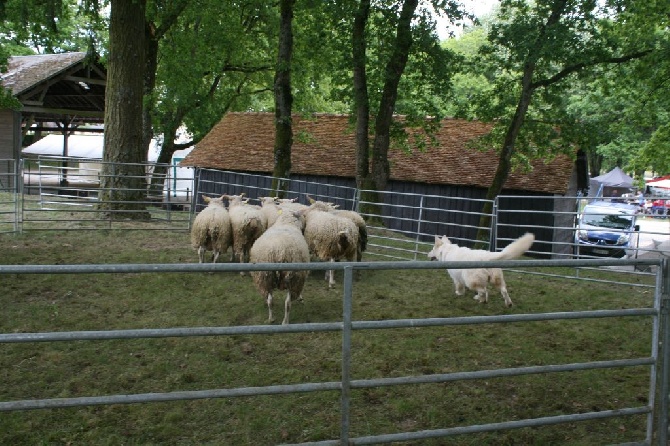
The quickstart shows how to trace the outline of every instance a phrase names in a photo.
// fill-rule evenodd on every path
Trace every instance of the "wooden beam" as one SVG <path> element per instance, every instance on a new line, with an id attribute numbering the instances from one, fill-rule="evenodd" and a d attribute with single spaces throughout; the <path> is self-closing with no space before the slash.
<path id="1" fill-rule="evenodd" d="M 58 115 L 65 115 L 85 117 L 100 118 L 104 117 L 104 111 L 91 111 L 68 109 L 58 109 L 42 107 L 30 106 L 24 106 L 21 110 L 22 112 L 33 113 L 40 113 Z"/>
<path id="2" fill-rule="evenodd" d="M 93 85 L 100 85 L 105 86 L 106 84 L 106 80 L 104 79 L 95 79 L 83 77 L 73 76 L 66 76 L 64 79 L 68 81 L 76 82 L 78 83 L 80 82 Z"/>

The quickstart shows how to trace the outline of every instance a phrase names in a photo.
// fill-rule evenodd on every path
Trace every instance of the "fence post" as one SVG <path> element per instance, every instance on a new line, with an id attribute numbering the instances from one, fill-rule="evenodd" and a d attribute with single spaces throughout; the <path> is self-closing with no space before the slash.
<path id="1" fill-rule="evenodd" d="M 661 340 L 661 355 L 662 359 L 660 391 L 660 402 L 658 428 L 658 446 L 664 446 L 668 444 L 668 404 L 670 397 L 670 295 L 670 259 L 664 257 L 659 268 L 661 276 L 661 321 L 660 325 L 662 333 Z"/>
<path id="2" fill-rule="evenodd" d="M 420 235 L 421 229 L 421 224 L 423 216 L 424 200 L 425 196 L 421 195 L 419 206 L 419 214 L 417 222 L 417 228 L 415 241 L 414 258 L 413 260 L 416 262 L 419 248 Z"/>
<path id="3" fill-rule="evenodd" d="M 341 414 L 340 437 L 340 445 L 345 446 L 349 445 L 350 409 L 351 377 L 350 375 L 351 357 L 352 319 L 353 270 L 352 266 L 343 269 L 344 277 L 343 318 L 342 340 L 341 389 Z"/>
<path id="4" fill-rule="evenodd" d="M 489 243 L 489 251 L 494 252 L 496 251 L 497 241 L 497 224 L 499 208 L 499 198 L 495 197 L 493 204 L 492 216 L 491 221 Z"/>

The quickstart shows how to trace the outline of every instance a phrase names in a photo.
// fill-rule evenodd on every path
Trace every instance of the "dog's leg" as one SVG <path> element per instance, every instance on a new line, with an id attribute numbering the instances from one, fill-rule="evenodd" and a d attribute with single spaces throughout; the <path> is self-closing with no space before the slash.
<path id="1" fill-rule="evenodd" d="M 507 307 L 511 307 L 513 304 L 506 287 L 506 283 L 504 279 L 502 269 L 496 269 L 492 271 L 491 281 L 493 284 L 500 292 L 504 300 Z"/>
<path id="2" fill-rule="evenodd" d="M 474 299 L 480 302 L 481 303 L 487 303 L 488 301 L 488 291 L 486 287 L 482 288 L 478 288 L 477 290 L 477 294 L 475 295 Z"/>

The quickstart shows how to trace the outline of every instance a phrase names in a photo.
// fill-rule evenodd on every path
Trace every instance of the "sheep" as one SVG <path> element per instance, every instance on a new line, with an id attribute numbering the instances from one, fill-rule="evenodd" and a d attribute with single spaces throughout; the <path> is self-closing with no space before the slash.
<path id="1" fill-rule="evenodd" d="M 225 198 L 229 200 L 229 206 L 228 210 L 230 217 L 232 230 L 233 262 L 245 263 L 249 263 L 249 252 L 252 245 L 263 233 L 266 229 L 267 225 L 267 220 L 260 207 L 247 204 L 247 201 L 242 199 L 243 194 L 239 195 L 224 195 Z M 244 271 L 240 274 L 244 275 Z"/>
<path id="2" fill-rule="evenodd" d="M 322 202 L 313 202 L 305 212 L 306 220 L 304 235 L 311 253 L 321 260 L 327 260 L 332 262 L 344 258 L 350 262 L 356 257 L 359 244 L 359 232 L 357 227 L 350 219 L 336 215 L 329 210 L 329 206 Z M 326 272 L 329 289 L 335 285 L 333 269 Z"/>
<path id="3" fill-rule="evenodd" d="M 280 214 L 280 208 L 275 197 L 259 197 L 259 201 L 261 202 L 261 210 L 264 214 L 266 218 L 267 222 L 267 228 L 270 228 L 275 222 Z"/>
<path id="4" fill-rule="evenodd" d="M 308 208 L 308 206 L 297 202 L 297 198 L 289 199 L 281 199 L 277 198 L 276 200 L 278 203 L 280 208 L 289 210 L 300 211 Z"/>
<path id="5" fill-rule="evenodd" d="M 366 250 L 367 244 L 367 226 L 365 221 L 359 213 L 354 211 L 337 209 L 338 206 L 332 203 L 319 201 L 315 200 L 309 196 L 306 197 L 311 204 L 318 203 L 327 204 L 328 208 L 320 207 L 324 210 L 328 210 L 336 215 L 350 219 L 358 227 L 359 235 L 356 259 L 359 263 L 362 259 L 362 253 Z"/>
<path id="6" fill-rule="evenodd" d="M 263 233 L 254 243 L 250 251 L 250 262 L 255 263 L 308 263 L 310 259 L 309 249 L 302 232 L 305 225 L 305 218 L 302 212 L 282 211 L 274 224 Z M 268 323 L 274 322 L 272 307 L 273 296 L 272 291 L 276 289 L 287 289 L 288 293 L 284 303 L 284 318 L 282 324 L 287 326 L 292 301 L 296 299 L 302 300 L 302 291 L 309 271 L 253 271 L 251 275 L 257 290 L 266 301 L 268 309 Z"/>
<path id="7" fill-rule="evenodd" d="M 227 251 L 232 242 L 232 232 L 229 214 L 224 205 L 223 201 L 224 197 L 212 198 L 203 195 L 203 200 L 208 204 L 195 218 L 191 231 L 191 242 L 193 247 L 198 253 L 199 263 L 204 263 L 205 252 L 209 250 L 213 252 L 213 258 L 212 262 L 216 263 L 219 256 Z"/>

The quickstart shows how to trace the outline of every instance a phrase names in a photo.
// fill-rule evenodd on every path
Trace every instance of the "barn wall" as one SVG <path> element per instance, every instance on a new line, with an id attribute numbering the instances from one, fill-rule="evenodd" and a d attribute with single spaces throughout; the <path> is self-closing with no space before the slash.
<path id="1" fill-rule="evenodd" d="M 384 205 L 382 210 L 385 226 L 392 230 L 417 234 L 422 241 L 430 242 L 436 235 L 446 235 L 464 245 L 471 245 L 477 234 L 480 215 L 485 202 L 486 190 L 482 188 L 390 181 L 387 192 L 382 194 Z M 496 232 L 497 248 L 501 249 L 512 239 L 517 238 L 527 232 L 526 226 L 530 226 L 538 239 L 533 249 L 541 252 L 552 253 L 553 241 L 556 237 L 554 208 L 556 201 L 555 196 L 538 193 L 506 190 L 498 203 L 499 219 Z M 251 198 L 271 195 L 272 177 L 249 173 L 200 169 L 198 175 L 200 179 L 196 188 L 198 192 L 198 209 L 203 205 L 201 194 L 213 195 L 246 193 Z M 288 197 L 309 195 L 317 199 L 326 199 L 339 205 L 343 209 L 354 209 L 356 205 L 355 180 L 346 178 L 299 175 L 293 175 L 289 184 Z"/>
<path id="2" fill-rule="evenodd" d="M 20 113 L 7 109 L 2 109 L 0 112 L 0 160 L 16 160 L 12 162 L 0 162 L 0 187 L 6 188 L 11 182 L 13 171 L 13 167 L 18 159 L 19 148 L 21 139 L 20 132 Z"/>

